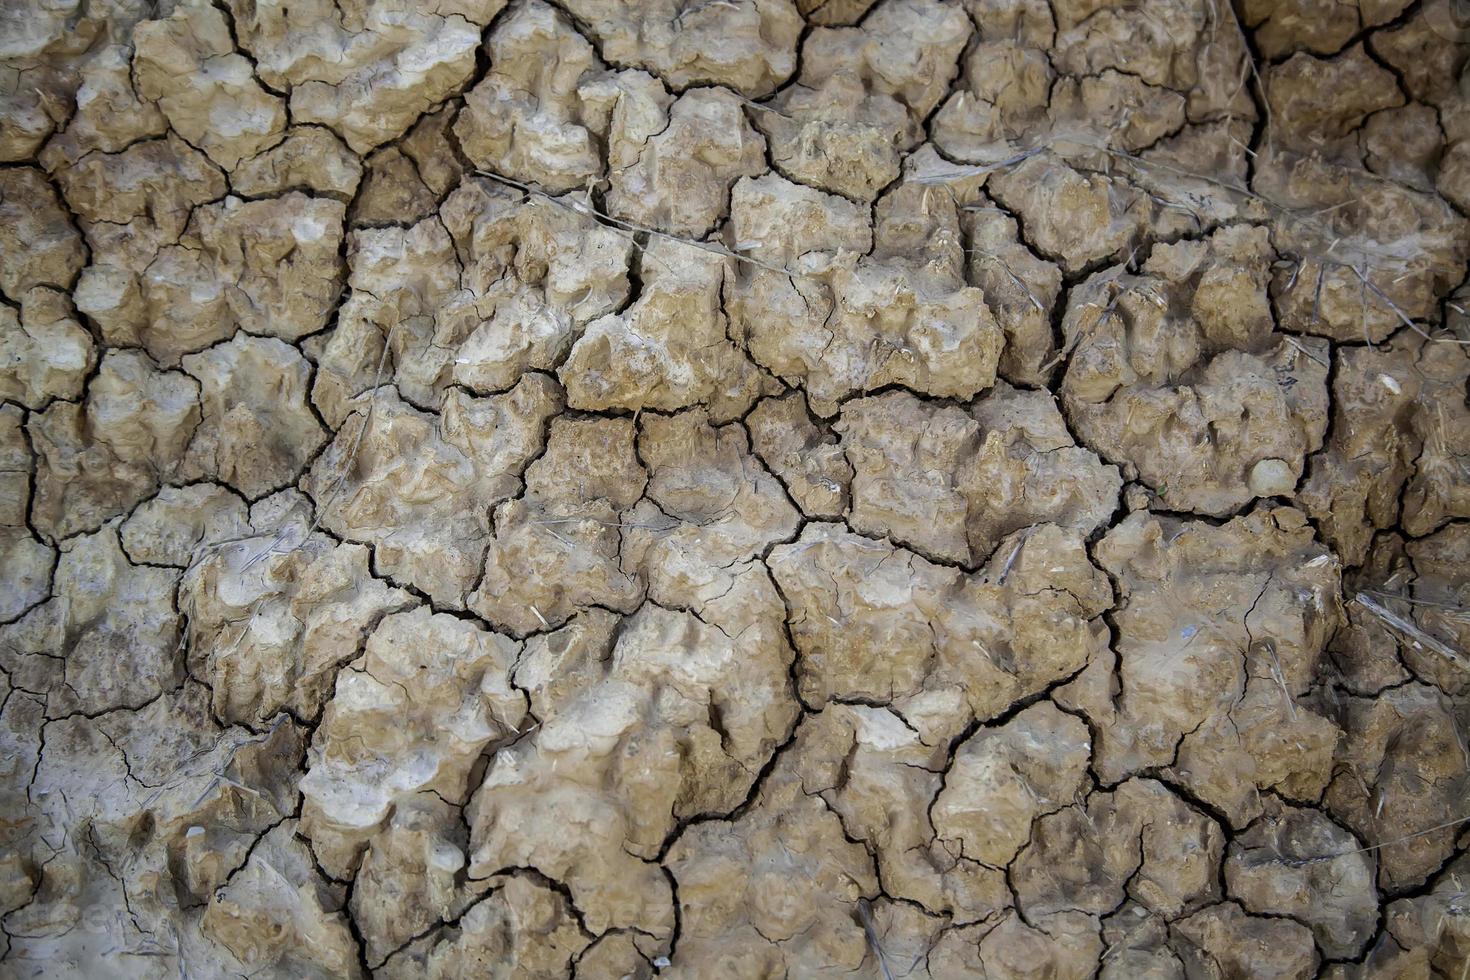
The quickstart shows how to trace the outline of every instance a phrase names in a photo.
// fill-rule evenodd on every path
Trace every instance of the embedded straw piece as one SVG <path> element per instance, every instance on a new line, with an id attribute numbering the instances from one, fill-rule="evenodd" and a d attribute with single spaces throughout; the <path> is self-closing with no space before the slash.
<path id="1" fill-rule="evenodd" d="M 1408 637 L 1412 645 L 1417 649 L 1427 649 L 1441 656 L 1462 669 L 1470 670 L 1470 659 L 1458 650 L 1421 629 L 1410 620 L 1394 612 L 1363 592 L 1359 592 L 1353 598 L 1361 607 L 1387 624 L 1396 631 Z"/>
<path id="2" fill-rule="evenodd" d="M 570 202 L 549 195 L 532 185 L 484 169 L 475 169 L 474 173 L 521 191 L 530 196 L 576 214 L 591 217 L 630 237 L 643 234 L 690 247 L 790 277 L 811 278 L 806 274 L 763 262 L 720 245 L 684 238 L 650 227 L 623 220 L 597 209 L 586 203 Z"/>

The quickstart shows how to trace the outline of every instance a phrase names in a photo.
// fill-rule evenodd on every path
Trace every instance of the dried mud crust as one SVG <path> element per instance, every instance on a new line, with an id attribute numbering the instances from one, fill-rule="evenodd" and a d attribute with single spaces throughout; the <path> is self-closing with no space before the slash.
<path id="1" fill-rule="evenodd" d="M 14 3 L 0 45 L 0 975 L 348 978 L 897 977 L 1464 980 L 1470 957 L 1470 37 L 1450 0 L 1164 0 L 353 0 Z"/>

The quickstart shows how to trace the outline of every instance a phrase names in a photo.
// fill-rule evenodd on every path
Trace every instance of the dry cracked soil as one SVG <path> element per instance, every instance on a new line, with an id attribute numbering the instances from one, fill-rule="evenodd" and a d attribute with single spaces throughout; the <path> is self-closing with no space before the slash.
<path id="1" fill-rule="evenodd" d="M 111 0 L 2 0 L 0 55 L 0 976 L 127 978 L 988 978 L 1462 980 L 1470 973 L 1470 283 L 1470 13 L 1459 0 Z"/>

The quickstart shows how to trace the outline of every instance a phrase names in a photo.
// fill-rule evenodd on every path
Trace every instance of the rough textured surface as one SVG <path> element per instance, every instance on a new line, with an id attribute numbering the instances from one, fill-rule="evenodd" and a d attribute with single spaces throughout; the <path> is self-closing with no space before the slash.
<path id="1" fill-rule="evenodd" d="M 1320 448 L 1327 423 L 1325 344 L 1275 335 L 1265 283 L 1269 246 L 1265 228 L 1237 227 L 1216 232 L 1209 241 L 1155 246 L 1137 277 L 1121 266 L 1097 273 L 1072 291 L 1063 328 L 1070 354 L 1061 388 L 1078 435 L 1152 489 L 1167 508 L 1220 516 L 1234 512 L 1253 497 L 1291 496 L 1301 475 L 1306 454 Z"/>
<path id="2" fill-rule="evenodd" d="M 314 743 L 300 788 L 303 795 L 302 831 L 325 868 L 340 877 L 351 873 L 361 848 L 396 810 L 419 794 L 432 794 L 453 805 L 464 804 L 474 764 L 485 747 L 514 733 L 525 716 L 525 695 L 511 687 L 508 674 L 520 650 L 516 643 L 452 617 L 421 608 L 384 618 L 365 645 L 363 657 L 337 675 L 336 689 Z"/>
<path id="3" fill-rule="evenodd" d="M 1315 709 L 1313 693 L 1323 646 L 1339 621 L 1337 562 L 1317 542 L 1299 511 L 1262 509 L 1218 526 L 1136 512 L 1111 530 L 1095 550 L 1127 602 L 1114 614 L 1113 649 L 1089 665 L 1058 697 L 1086 712 L 1098 729 L 1097 772 L 1106 783 L 1130 774 L 1162 771 L 1242 828 L 1259 816 L 1268 791 L 1295 800 L 1319 800 L 1331 774 L 1339 729 Z"/>
<path id="4" fill-rule="evenodd" d="M 0 51 L 0 976 L 145 978 L 1006 978 L 1010 980 L 1465 980 L 1470 961 L 1470 33 L 1457 0 L 318 0 L 6 1 Z"/>
<path id="5" fill-rule="evenodd" d="M 1088 534 L 1105 523 L 1115 510 L 1121 482 L 1115 467 L 1104 466 L 1093 452 L 1076 447 L 1050 394 L 1019 391 L 1002 382 L 966 411 L 929 404 L 903 391 L 846 402 L 835 426 L 844 455 L 852 466 L 850 521 L 857 532 L 889 537 L 929 555 L 974 566 L 988 557 L 1007 534 L 1043 523 L 1063 526 Z"/>
<path id="6" fill-rule="evenodd" d="M 979 288 L 966 285 L 964 253 L 954 201 L 924 185 L 908 184 L 896 189 L 876 207 L 876 225 L 870 227 L 866 210 L 840 197 L 822 193 L 773 175 L 737 185 L 732 195 L 730 225 L 734 247 L 753 260 L 727 272 L 732 336 L 743 339 L 757 365 L 791 385 L 805 389 L 816 413 L 829 418 L 844 398 L 892 385 L 930 396 L 969 399 L 994 384 L 1003 335 Z"/>
<path id="7" fill-rule="evenodd" d="M 702 84 L 724 86 L 751 97 L 767 95 L 794 72 L 802 20 L 791 0 L 732 0 L 728 2 L 683 4 L 670 0 L 568 0 L 565 8 L 587 27 L 590 36 L 612 63 L 646 68 L 676 90 Z"/>

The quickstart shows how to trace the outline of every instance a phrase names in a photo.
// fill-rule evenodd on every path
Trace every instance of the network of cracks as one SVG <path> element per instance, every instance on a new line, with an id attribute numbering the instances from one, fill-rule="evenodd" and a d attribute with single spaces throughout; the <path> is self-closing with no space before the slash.
<path id="1" fill-rule="evenodd" d="M 1451 1 L 1183 0 L 459 0 L 119 2 L 26 9 L 0 52 L 0 971 L 16 976 L 527 977 L 1455 978 L 1470 970 L 1470 313 L 1470 34 Z"/>

